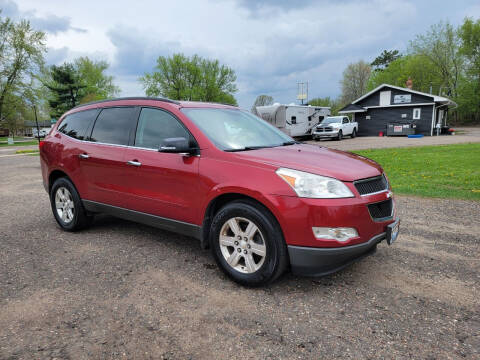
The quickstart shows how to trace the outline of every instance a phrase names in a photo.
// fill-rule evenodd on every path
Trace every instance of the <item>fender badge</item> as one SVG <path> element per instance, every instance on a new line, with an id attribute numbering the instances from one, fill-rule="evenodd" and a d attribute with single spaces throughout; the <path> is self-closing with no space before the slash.
<path id="1" fill-rule="evenodd" d="M 391 198 L 392 196 L 393 195 L 391 191 L 388 191 L 386 194 L 387 199 Z"/>

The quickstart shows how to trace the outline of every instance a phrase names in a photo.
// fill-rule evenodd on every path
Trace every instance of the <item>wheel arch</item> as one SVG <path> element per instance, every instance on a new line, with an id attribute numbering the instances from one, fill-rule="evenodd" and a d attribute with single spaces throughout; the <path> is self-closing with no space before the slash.
<path id="1" fill-rule="evenodd" d="M 63 171 L 58 169 L 54 169 L 54 170 L 50 172 L 48 179 L 48 193 L 50 194 L 51 189 L 54 182 L 58 179 L 62 177 L 65 177 L 69 179 L 72 183 L 73 185 L 73 182 L 69 176 L 68 175 L 68 174 Z"/>
<path id="2" fill-rule="evenodd" d="M 237 192 L 228 192 L 219 195 L 212 199 L 208 204 L 205 211 L 202 226 L 201 247 L 206 250 L 209 246 L 209 242 L 210 226 L 215 215 L 222 207 L 231 202 L 239 200 L 244 200 L 261 209 L 268 212 L 277 223 L 281 232 L 283 237 L 284 237 L 283 231 L 280 225 L 279 221 L 273 210 L 263 202 L 254 197 L 243 193 Z"/>

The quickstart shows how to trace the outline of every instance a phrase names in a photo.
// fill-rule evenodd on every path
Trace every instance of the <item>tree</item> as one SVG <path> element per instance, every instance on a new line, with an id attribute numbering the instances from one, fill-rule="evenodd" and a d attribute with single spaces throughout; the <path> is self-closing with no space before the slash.
<path id="1" fill-rule="evenodd" d="M 256 99 L 253 105 L 252 104 L 251 112 L 256 115 L 257 115 L 256 107 L 259 106 L 263 106 L 272 105 L 274 102 L 274 98 L 268 95 L 258 95 Z"/>
<path id="2" fill-rule="evenodd" d="M 366 93 L 367 85 L 371 72 L 371 66 L 362 60 L 356 63 L 349 64 L 343 73 L 343 78 L 341 82 L 342 91 L 341 100 L 343 105 L 350 103 L 361 96 Z"/>
<path id="3" fill-rule="evenodd" d="M 69 63 L 65 63 L 59 66 L 53 65 L 51 67 L 48 76 L 51 78 L 44 84 L 50 92 L 49 104 L 51 108 L 51 116 L 57 118 L 58 118 L 65 112 L 78 105 L 82 96 L 80 91 L 88 87 L 82 83 L 78 73 L 76 71 L 73 64 Z"/>
<path id="4" fill-rule="evenodd" d="M 422 55 L 406 55 L 391 62 L 389 66 L 383 70 L 373 72 L 368 82 L 367 91 L 370 91 L 384 83 L 401 87 L 405 87 L 405 83 L 410 76 L 413 83 L 413 90 L 429 93 L 431 88 L 433 93 L 438 93 L 442 83 L 442 78 L 437 68 L 429 59 Z"/>
<path id="5" fill-rule="evenodd" d="M 115 85 L 113 76 L 106 75 L 104 72 L 108 69 L 109 65 L 106 61 L 93 61 L 86 57 L 79 57 L 74 62 L 75 71 L 77 72 L 81 82 L 86 86 L 81 92 L 81 96 L 80 103 L 105 99 L 117 96 L 120 92 L 120 88 Z"/>
<path id="6" fill-rule="evenodd" d="M 341 104 L 339 99 L 333 99 L 329 97 L 324 97 L 326 98 L 314 98 L 309 101 L 309 105 L 313 106 L 326 107 L 330 107 L 331 109 L 331 114 L 336 116 L 341 107 Z"/>
<path id="7" fill-rule="evenodd" d="M 73 63 L 65 63 L 59 66 L 54 65 L 49 68 L 42 81 L 49 91 L 49 104 L 51 108 L 51 116 L 57 118 L 67 111 L 79 104 L 91 101 L 106 99 L 116 96 L 119 92 L 119 88 L 113 84 L 113 76 L 109 76 L 104 73 L 108 68 L 108 63 L 104 61 L 93 61 L 86 57 L 81 57 L 76 59 Z"/>
<path id="8" fill-rule="evenodd" d="M 22 20 L 17 23 L 12 22 L 9 18 L 2 19 L 0 16 L 0 121 L 5 121 L 8 112 L 12 117 L 16 113 L 15 110 L 19 101 L 17 101 L 28 88 L 27 79 L 41 67 L 43 66 L 44 60 L 43 56 L 45 51 L 45 33 L 33 29 L 28 21 Z M 6 106 L 11 108 L 7 111 Z"/>
<path id="9" fill-rule="evenodd" d="M 475 22 L 471 19 L 467 18 L 458 31 L 461 41 L 460 52 L 466 59 L 466 71 L 465 78 L 462 78 L 458 91 L 459 95 L 456 100 L 459 106 L 458 110 L 463 119 L 471 122 L 480 120 L 480 19 Z"/>
<path id="10" fill-rule="evenodd" d="M 380 55 L 376 57 L 374 61 L 370 64 L 373 67 L 375 71 L 381 71 L 387 68 L 391 62 L 395 61 L 396 60 L 402 56 L 399 52 L 398 50 L 394 50 L 388 51 L 389 50 L 384 50 Z"/>
<path id="11" fill-rule="evenodd" d="M 420 55 L 424 56 L 434 64 L 437 69 L 436 71 L 440 74 L 442 81 L 438 94 L 440 95 L 445 94 L 455 97 L 458 95 L 457 89 L 462 70 L 463 62 L 463 58 L 459 51 L 460 42 L 456 30 L 448 23 L 441 22 L 433 25 L 427 33 L 422 35 L 418 35 L 414 40 L 410 42 L 410 53 L 414 55 Z"/>
<path id="12" fill-rule="evenodd" d="M 218 102 L 233 104 L 237 103 L 233 95 L 237 90 L 235 83 L 236 77 L 234 70 L 224 65 L 220 65 L 219 60 L 214 60 L 204 59 L 197 55 L 190 57 L 180 54 L 174 54 L 170 57 L 160 56 L 157 60 L 157 64 L 152 73 L 147 73 L 139 79 L 143 86 L 148 96 L 162 96 L 178 100 Z"/>

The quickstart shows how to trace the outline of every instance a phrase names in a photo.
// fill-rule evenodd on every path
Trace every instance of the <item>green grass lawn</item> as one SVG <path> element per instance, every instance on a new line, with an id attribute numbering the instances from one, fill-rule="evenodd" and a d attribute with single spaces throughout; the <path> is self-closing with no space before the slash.
<path id="1" fill-rule="evenodd" d="M 440 198 L 456 198 L 474 200 L 480 200 L 480 143 L 437 146 L 362 150 L 354 152 L 377 161 L 384 169 L 395 193 Z"/>
<path id="2" fill-rule="evenodd" d="M 34 145 L 38 145 L 38 141 L 36 140 L 30 140 L 32 141 L 18 142 L 14 142 L 14 144 L 12 145 L 7 144 L 9 143 L 0 143 L 0 147 L 13 146 L 23 146 Z"/>
<path id="3" fill-rule="evenodd" d="M 18 140 L 22 140 L 24 139 L 23 135 L 22 137 L 19 137 L 15 136 L 14 139 L 14 141 Z M 0 137 L 0 141 L 8 141 L 8 137 Z"/>
<path id="4" fill-rule="evenodd" d="M 18 150 L 14 153 L 19 154 L 26 154 L 39 153 L 39 150 L 37 149 L 32 150 L 28 149 L 24 150 Z"/>

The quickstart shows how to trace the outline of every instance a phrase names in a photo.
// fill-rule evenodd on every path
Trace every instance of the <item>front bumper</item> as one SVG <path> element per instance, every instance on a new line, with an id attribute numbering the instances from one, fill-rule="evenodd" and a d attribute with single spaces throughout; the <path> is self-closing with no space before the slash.
<path id="1" fill-rule="evenodd" d="M 378 244 L 386 238 L 386 233 L 382 233 L 374 237 L 367 242 L 346 247 L 334 248 L 315 248 L 295 246 L 288 246 L 288 249 L 292 273 L 296 275 L 315 277 L 324 276 L 338 271 L 361 259 L 374 253 Z"/>
<path id="2" fill-rule="evenodd" d="M 334 131 L 330 132 L 313 132 L 312 135 L 314 137 L 319 138 L 326 137 L 324 138 L 337 137 L 338 135 L 338 131 Z"/>
<path id="3" fill-rule="evenodd" d="M 377 244 L 386 239 L 389 244 L 393 243 L 398 235 L 398 233 L 392 235 L 392 230 L 399 222 L 398 217 L 393 224 L 387 227 L 387 232 L 382 233 L 373 237 L 366 242 L 345 247 L 333 248 L 315 248 L 289 245 L 288 249 L 292 273 L 303 276 L 318 277 L 327 275 L 338 271 L 367 256 L 374 254 L 377 248 Z"/>

